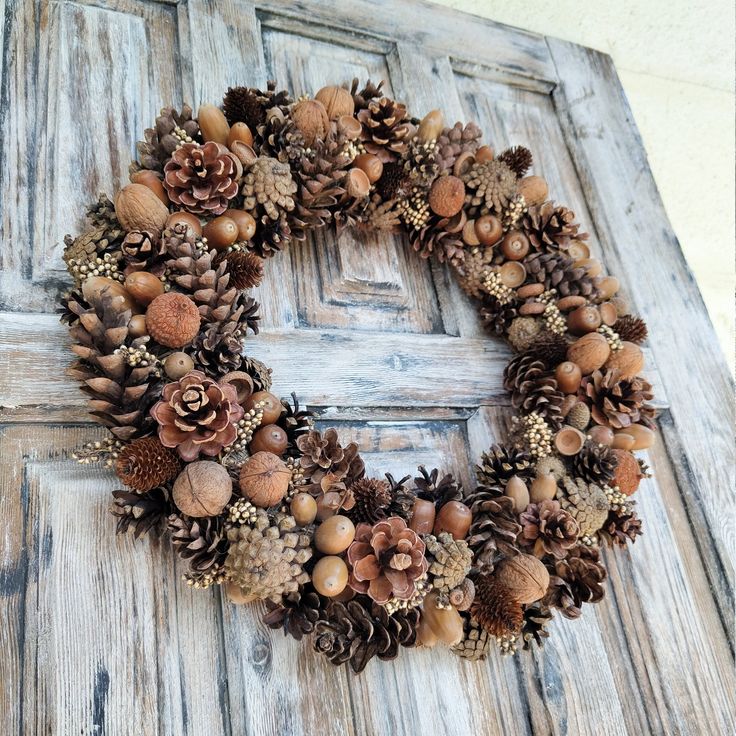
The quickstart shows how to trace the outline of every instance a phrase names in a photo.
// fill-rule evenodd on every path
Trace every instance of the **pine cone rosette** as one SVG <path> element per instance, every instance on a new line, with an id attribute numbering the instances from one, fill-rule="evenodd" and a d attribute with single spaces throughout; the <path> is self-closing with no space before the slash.
<path id="1" fill-rule="evenodd" d="M 386 97 L 375 100 L 371 100 L 365 109 L 360 110 L 356 116 L 363 126 L 361 138 L 366 151 L 378 156 L 384 163 L 394 160 L 404 154 L 414 129 L 408 120 L 406 108 L 403 104 Z"/>
<path id="2" fill-rule="evenodd" d="M 236 158 L 223 145 L 210 141 L 201 145 L 194 143 L 188 143 L 178 147 L 165 166 L 163 183 L 172 203 L 180 205 L 193 214 L 220 215 L 228 208 L 230 201 L 238 195 L 238 181 L 242 168 Z"/>
<path id="3" fill-rule="evenodd" d="M 336 430 L 331 428 L 322 433 L 317 430 L 312 430 L 300 436 L 297 440 L 297 446 L 302 455 L 300 462 L 307 485 L 305 490 L 313 495 L 318 495 L 329 492 L 332 487 L 339 484 L 349 489 L 355 481 L 363 477 L 365 470 L 365 466 L 358 452 L 357 443 L 350 443 L 344 447 L 340 444 Z"/>
<path id="4" fill-rule="evenodd" d="M 562 509 L 560 503 L 554 500 L 545 500 L 538 504 L 530 504 L 520 517 L 522 528 L 520 540 L 524 544 L 533 545 L 535 549 L 554 556 L 559 559 L 564 557 L 572 547 L 576 545 L 580 532 L 579 526 L 575 519 L 569 512 Z"/>
<path id="5" fill-rule="evenodd" d="M 643 377 L 636 377 L 630 380 L 622 379 L 619 371 L 610 369 L 603 371 L 596 371 L 590 376 L 584 377 L 578 394 L 589 405 L 593 421 L 600 425 L 621 429 L 640 422 L 651 426 L 654 416 L 654 408 L 644 402 L 653 398 L 650 384 Z"/>
<path id="6" fill-rule="evenodd" d="M 549 252 L 567 249 L 571 240 L 577 238 L 586 238 L 587 234 L 578 234 L 580 225 L 576 222 L 575 213 L 563 206 L 555 206 L 553 202 L 548 201 L 538 206 L 531 206 L 522 220 L 523 229 L 534 249 L 538 251 Z"/>
<path id="7" fill-rule="evenodd" d="M 350 569 L 349 585 L 355 592 L 366 594 L 379 604 L 385 604 L 392 598 L 407 600 L 414 594 L 416 581 L 427 572 L 428 564 L 425 554 L 425 544 L 414 531 L 408 528 L 404 519 L 397 517 L 391 517 L 372 526 L 365 523 L 357 525 L 355 537 L 346 554 Z"/>
<path id="8" fill-rule="evenodd" d="M 215 456 L 225 447 L 233 443 L 237 436 L 237 422 L 243 417 L 244 411 L 238 402 L 235 386 L 228 384 L 219 384 L 200 371 L 192 371 L 180 380 L 166 384 L 163 390 L 162 398 L 151 410 L 151 414 L 159 425 L 159 438 L 165 447 L 174 448 L 185 461 L 189 462 L 197 459 L 200 455 Z"/>
<path id="9" fill-rule="evenodd" d="M 565 558 L 557 560 L 550 570 L 550 586 L 542 604 L 559 609 L 565 618 L 574 619 L 580 617 L 582 604 L 586 602 L 596 603 L 602 599 L 605 592 L 602 585 L 607 576 L 606 570 L 600 562 L 600 554 L 597 548 L 578 545 L 570 550 Z"/>

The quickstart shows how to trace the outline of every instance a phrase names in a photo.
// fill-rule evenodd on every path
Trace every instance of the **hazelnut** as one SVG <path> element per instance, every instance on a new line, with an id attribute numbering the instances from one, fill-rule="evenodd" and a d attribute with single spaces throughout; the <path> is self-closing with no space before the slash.
<path id="1" fill-rule="evenodd" d="M 315 95 L 315 100 L 319 101 L 323 105 L 330 120 L 335 120 L 343 116 L 353 116 L 355 110 L 355 106 L 353 98 L 350 92 L 342 87 L 336 86 L 326 86 L 319 90 Z"/>
<path id="2" fill-rule="evenodd" d="M 173 380 L 179 380 L 189 373 L 194 369 L 194 364 L 192 358 L 184 352 L 175 352 L 166 357 L 163 363 L 164 370 L 167 376 Z"/>
<path id="3" fill-rule="evenodd" d="M 197 461 L 188 464 L 175 480 L 172 491 L 173 500 L 179 510 L 188 516 L 195 517 L 216 516 L 221 513 L 231 498 L 232 492 L 232 481 L 226 468 L 215 461 Z"/>
<path id="4" fill-rule="evenodd" d="M 128 324 L 129 335 L 134 339 L 140 337 L 148 335 L 145 322 L 145 316 L 142 314 L 137 314 L 132 316 Z"/>
<path id="5" fill-rule="evenodd" d="M 345 187 L 348 196 L 354 199 L 360 199 L 367 196 L 370 190 L 371 183 L 366 173 L 360 168 L 354 167 L 349 170 L 346 178 Z"/>
<path id="6" fill-rule="evenodd" d="M 238 481 L 243 495 L 255 505 L 262 508 L 269 508 L 279 503 L 287 492 L 291 478 L 291 472 L 283 461 L 273 453 L 262 451 L 255 453 L 242 464 Z"/>
<path id="7" fill-rule="evenodd" d="M 429 205 L 433 212 L 441 217 L 452 217 L 462 209 L 465 198 L 465 186 L 462 180 L 452 175 L 438 177 L 432 185 L 428 197 Z"/>
<path id="8" fill-rule="evenodd" d="M 559 364 L 555 370 L 555 378 L 561 391 L 566 394 L 574 394 L 580 386 L 582 378 L 582 373 L 579 367 L 574 362 L 566 361 Z"/>
<path id="9" fill-rule="evenodd" d="M 472 521 L 472 514 L 470 509 L 464 504 L 458 501 L 448 501 L 441 508 L 436 518 L 433 533 L 438 536 L 441 532 L 448 532 L 452 535 L 454 539 L 464 539 L 468 532 Z"/>
<path id="10" fill-rule="evenodd" d="M 593 442 L 610 447 L 613 443 L 614 434 L 612 428 L 601 426 L 594 426 L 587 430 L 589 435 Z"/>
<path id="11" fill-rule="evenodd" d="M 434 526 L 436 514 L 436 508 L 433 502 L 426 500 L 417 498 L 414 502 L 411 515 L 408 526 L 418 534 L 430 534 Z"/>
<path id="12" fill-rule="evenodd" d="M 366 175 L 370 183 L 374 183 L 380 179 L 383 172 L 383 164 L 379 158 L 373 154 L 366 153 L 358 155 L 354 160 L 353 165 L 362 170 Z"/>
<path id="13" fill-rule="evenodd" d="M 280 426 L 273 424 L 263 426 L 256 431 L 249 445 L 249 449 L 251 453 L 263 451 L 269 452 L 281 456 L 285 451 L 288 444 L 288 439 L 285 431 Z"/>
<path id="14" fill-rule="evenodd" d="M 152 273 L 142 271 L 138 271 L 129 274 L 126 278 L 124 284 L 125 288 L 138 303 L 145 306 L 149 304 L 158 296 L 164 293 L 164 285 L 162 281 Z"/>
<path id="15" fill-rule="evenodd" d="M 204 142 L 210 141 L 214 141 L 225 146 L 228 143 L 229 125 L 225 116 L 219 108 L 211 104 L 204 104 L 199 107 L 197 119 Z"/>
<path id="16" fill-rule="evenodd" d="M 158 343 L 167 347 L 176 348 L 182 347 L 190 343 L 198 333 L 201 319 L 198 308 L 192 300 L 183 294 L 176 292 L 169 292 L 156 297 L 149 305 L 146 314 L 146 326 L 151 337 Z"/>
<path id="17" fill-rule="evenodd" d="M 234 220 L 227 216 L 221 215 L 206 223 L 203 229 L 203 236 L 207 239 L 209 246 L 218 251 L 224 250 L 238 239 L 239 230 L 238 226 Z"/>
<path id="18" fill-rule="evenodd" d="M 488 145 L 484 145 L 477 150 L 475 154 L 475 158 L 476 162 L 481 163 L 492 160 L 494 157 L 494 153 L 492 148 Z"/>

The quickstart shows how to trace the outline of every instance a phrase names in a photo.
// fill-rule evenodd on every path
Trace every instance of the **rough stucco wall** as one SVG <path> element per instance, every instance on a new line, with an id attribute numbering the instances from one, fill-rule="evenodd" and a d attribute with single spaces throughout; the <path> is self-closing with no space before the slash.
<path id="1" fill-rule="evenodd" d="M 571 0 L 526 0 L 522 3 L 494 0 L 436 0 L 438 3 L 507 24 L 599 49 L 613 57 L 646 147 L 652 169 L 670 219 L 698 283 L 732 370 L 734 366 L 734 205 L 736 190 L 734 183 L 734 38 L 736 26 L 732 0 L 686 0 L 613 3 L 595 0 L 582 3 Z"/>

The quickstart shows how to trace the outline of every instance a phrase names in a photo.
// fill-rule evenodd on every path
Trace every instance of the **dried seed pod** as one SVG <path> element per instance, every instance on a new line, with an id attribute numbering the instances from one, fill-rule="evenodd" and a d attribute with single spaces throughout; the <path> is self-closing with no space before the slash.
<path id="1" fill-rule="evenodd" d="M 375 154 L 365 153 L 357 156 L 353 161 L 353 165 L 363 171 L 366 175 L 370 183 L 373 184 L 381 178 L 383 171 L 383 163 Z"/>
<path id="2" fill-rule="evenodd" d="M 582 378 L 582 371 L 578 365 L 570 361 L 565 361 L 559 364 L 555 370 L 555 379 L 557 380 L 558 388 L 566 394 L 572 394 L 576 393 L 580 386 Z"/>
<path id="3" fill-rule="evenodd" d="M 244 210 L 228 209 L 222 214 L 236 223 L 238 230 L 237 241 L 248 241 L 252 239 L 256 231 L 256 222 L 252 215 Z"/>
<path id="4" fill-rule="evenodd" d="M 583 375 L 589 375 L 603 366 L 609 358 L 611 352 L 610 347 L 605 337 L 599 333 L 593 332 L 581 337 L 568 348 L 567 355 L 568 360 L 577 364 L 580 368 Z"/>
<path id="5" fill-rule="evenodd" d="M 335 555 L 343 552 L 348 548 L 355 538 L 356 529 L 353 523 L 348 517 L 341 515 L 334 515 L 324 520 L 317 528 L 314 535 L 314 545 L 321 553 Z"/>
<path id="6" fill-rule="evenodd" d="M 183 513 L 191 517 L 216 516 L 222 512 L 232 496 L 232 481 L 226 467 L 214 461 L 196 461 L 186 465 L 175 481 L 172 490 L 172 497 L 177 507 Z"/>
<path id="7" fill-rule="evenodd" d="M 438 177 L 433 183 L 428 196 L 429 205 L 433 212 L 441 217 L 452 217 L 462 209 L 465 198 L 465 186 L 462 180 L 452 175 Z"/>
<path id="8" fill-rule="evenodd" d="M 262 451 L 256 453 L 246 460 L 241 467 L 239 479 L 240 488 L 244 496 L 255 505 L 264 508 L 269 508 L 279 503 L 287 492 L 291 478 L 291 472 L 283 461 L 274 454 Z"/>
<path id="9" fill-rule="evenodd" d="M 505 587 L 509 589 L 517 600 L 522 604 L 530 604 L 544 597 L 549 586 L 550 578 L 547 568 L 541 561 L 532 555 L 524 554 L 519 554 L 502 561 L 495 572 L 496 579 Z"/>
<path id="10" fill-rule="evenodd" d="M 503 226 L 499 218 L 492 215 L 485 215 L 475 219 L 475 232 L 478 239 L 481 244 L 487 246 L 491 246 L 497 243 L 503 236 Z"/>
<path id="11" fill-rule="evenodd" d="M 158 296 L 164 293 L 164 284 L 158 277 L 151 273 L 143 271 L 139 271 L 129 274 L 126 278 L 124 284 L 125 288 L 132 297 L 140 304 L 145 306 L 149 304 Z"/>
<path id="12" fill-rule="evenodd" d="M 224 145 L 228 144 L 228 138 L 230 127 L 224 114 L 219 108 L 211 104 L 204 104 L 199 107 L 198 114 L 198 122 L 202 136 L 205 142 L 212 141 Z"/>
<path id="13" fill-rule="evenodd" d="M 342 87 L 332 85 L 321 88 L 315 95 L 315 99 L 323 104 L 329 119 L 335 120 L 343 116 L 353 116 L 355 109 L 355 104 L 352 96 L 348 90 Z"/>
<path id="14" fill-rule="evenodd" d="M 150 188 L 142 184 L 133 183 L 125 186 L 118 193 L 115 199 L 115 212 L 118 219 L 125 230 L 129 232 L 133 230 L 146 231 L 158 236 L 165 227 L 169 214 L 168 208 Z"/>
<path id="15" fill-rule="evenodd" d="M 545 202 L 548 196 L 548 186 L 546 182 L 542 177 L 531 175 L 523 178 L 519 180 L 517 189 L 518 193 L 524 197 L 525 203 L 529 206 L 533 206 L 540 205 Z"/>
<path id="16" fill-rule="evenodd" d="M 343 592 L 347 586 L 349 574 L 347 565 L 344 560 L 337 556 L 329 555 L 320 559 L 316 564 L 312 572 L 312 583 L 316 591 L 323 596 L 331 598 L 336 596 Z"/>
<path id="17" fill-rule="evenodd" d="M 596 331 L 601 325 L 602 319 L 599 311 L 595 306 L 589 305 L 584 306 L 580 306 L 568 315 L 567 320 L 568 329 L 572 335 L 582 335 Z"/>
<path id="18" fill-rule="evenodd" d="M 585 443 L 585 436 L 583 432 L 571 426 L 567 425 L 561 428 L 557 433 L 555 437 L 555 447 L 561 455 L 568 456 L 576 455 L 583 447 Z"/>
<path id="19" fill-rule="evenodd" d="M 198 308 L 192 300 L 183 294 L 176 292 L 168 292 L 156 297 L 149 305 L 146 314 L 146 326 L 151 337 L 163 346 L 174 348 L 180 348 L 190 343 L 198 335 L 201 318 Z"/>
<path id="20" fill-rule="evenodd" d="M 254 453 L 263 451 L 275 454 L 281 456 L 285 451 L 288 445 L 288 438 L 285 431 L 280 426 L 273 424 L 260 427 L 255 433 L 249 445 L 249 452 Z"/>
<path id="21" fill-rule="evenodd" d="M 516 230 L 510 230 L 503 239 L 501 246 L 501 251 L 506 258 L 513 261 L 518 261 L 523 259 L 528 253 L 530 248 L 530 244 L 529 240 L 525 234 Z"/>
<path id="22" fill-rule="evenodd" d="M 615 456 L 617 460 L 617 464 L 614 475 L 613 484 L 618 487 L 621 492 L 628 496 L 633 494 L 638 488 L 640 481 L 643 476 L 638 462 L 635 457 L 631 452 L 619 449 L 613 449 L 612 452 Z"/>
<path id="23" fill-rule="evenodd" d="M 209 245 L 217 251 L 225 250 L 229 246 L 236 242 L 239 234 L 239 230 L 238 226 L 234 220 L 227 216 L 221 215 L 206 223 L 203 229 L 203 234 L 207 239 Z"/>

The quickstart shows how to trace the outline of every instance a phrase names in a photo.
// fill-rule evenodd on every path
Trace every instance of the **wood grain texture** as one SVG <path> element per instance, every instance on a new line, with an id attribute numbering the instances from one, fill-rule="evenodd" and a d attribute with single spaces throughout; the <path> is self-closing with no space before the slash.
<path id="1" fill-rule="evenodd" d="M 0 239 L 0 368 L 0 716 L 4 733 L 290 734 L 722 734 L 736 731 L 731 594 L 726 569 L 734 538 L 728 515 L 734 506 L 730 473 L 731 393 L 705 311 L 660 206 L 640 143 L 609 59 L 587 50 L 419 2 L 188 0 L 173 4 L 143 0 L 0 0 L 4 24 L 0 42 Z M 229 84 L 259 84 L 272 77 L 299 93 L 354 76 L 387 77 L 387 88 L 419 114 L 440 107 L 449 121 L 476 118 L 494 147 L 528 143 L 556 199 L 575 209 L 598 252 L 652 327 L 646 363 L 661 410 L 661 440 L 646 456 L 656 475 L 638 493 L 646 533 L 630 551 L 606 551 L 608 596 L 577 621 L 556 620 L 544 652 L 469 664 L 439 650 L 403 652 L 394 663 L 372 662 L 360 678 L 327 665 L 313 650 L 263 626 L 259 607 L 234 607 L 215 592 L 192 591 L 178 578 L 183 573 L 169 546 L 113 536 L 114 521 L 107 513 L 111 474 L 73 464 L 66 452 L 103 432 L 88 423 L 80 390 L 60 369 L 71 361 L 64 328 L 51 313 L 62 275 L 59 244 L 65 232 L 80 226 L 83 205 L 124 180 L 135 142 L 163 104 L 215 102 Z M 349 233 L 339 240 L 320 237 L 269 260 L 265 282 L 253 293 L 262 304 L 263 334 L 248 340 L 245 350 L 273 367 L 276 393 L 291 393 L 318 410 L 320 426 L 337 426 L 343 438 L 359 442 L 369 473 L 414 474 L 418 464 L 450 470 L 468 487 L 480 452 L 504 437 L 511 416 L 500 377 L 510 354 L 504 345 L 484 337 L 472 307 L 444 266 L 421 261 L 401 239 L 369 239 Z"/>

